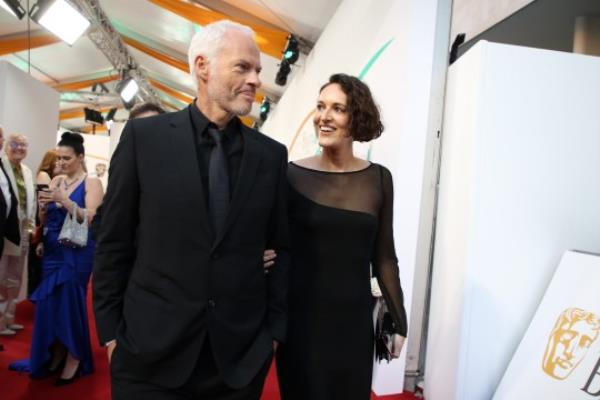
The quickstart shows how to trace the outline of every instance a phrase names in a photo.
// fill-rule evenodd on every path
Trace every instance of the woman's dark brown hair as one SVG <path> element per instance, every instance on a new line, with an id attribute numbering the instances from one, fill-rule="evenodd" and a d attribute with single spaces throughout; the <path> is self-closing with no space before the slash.
<path id="1" fill-rule="evenodd" d="M 64 132 L 61 136 L 61 140 L 56 144 L 60 147 L 61 146 L 71 147 L 74 151 L 77 156 L 81 155 L 85 155 L 84 140 L 83 136 L 81 134 L 73 132 Z"/>
<path id="2" fill-rule="evenodd" d="M 380 113 L 368 86 L 356 77 L 340 73 L 332 75 L 327 83 L 321 87 L 320 92 L 326 87 L 332 84 L 338 84 L 347 97 L 347 106 L 349 117 L 349 133 L 355 141 L 366 142 L 378 138 L 385 129 L 380 119 Z"/>
<path id="3" fill-rule="evenodd" d="M 46 152 L 37 170 L 38 175 L 41 171 L 46 172 L 52 179 L 54 176 L 54 171 L 56 163 L 57 158 L 57 154 L 55 150 L 51 149 Z"/>

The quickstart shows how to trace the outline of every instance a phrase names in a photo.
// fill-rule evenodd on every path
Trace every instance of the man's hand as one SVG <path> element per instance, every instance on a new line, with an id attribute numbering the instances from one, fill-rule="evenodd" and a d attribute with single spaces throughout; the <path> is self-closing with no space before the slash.
<path id="1" fill-rule="evenodd" d="M 44 257 L 43 256 L 44 251 L 44 247 L 42 242 L 39 242 L 35 250 L 36 255 L 40 258 Z"/>
<path id="2" fill-rule="evenodd" d="M 391 354 L 392 358 L 397 358 L 399 357 L 404 343 L 406 338 L 397 334 L 394 334 L 392 339 L 393 341 Z"/>
<path id="3" fill-rule="evenodd" d="M 112 355 L 117 345 L 117 344 L 116 340 L 113 340 L 106 345 L 107 349 L 107 353 L 109 364 L 111 363 Z"/>
<path id="4" fill-rule="evenodd" d="M 275 265 L 275 261 L 274 261 L 277 256 L 275 250 L 271 249 L 266 249 L 263 255 L 263 261 L 264 265 L 265 273 L 268 273 L 271 266 Z"/>

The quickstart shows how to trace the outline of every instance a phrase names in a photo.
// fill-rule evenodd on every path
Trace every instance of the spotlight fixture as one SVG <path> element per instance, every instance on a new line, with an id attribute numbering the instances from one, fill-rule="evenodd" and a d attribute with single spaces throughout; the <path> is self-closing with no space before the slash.
<path id="1" fill-rule="evenodd" d="M 4 8 L 6 10 L 14 16 L 20 20 L 26 15 L 26 11 L 22 6 L 19 1 L 20 0 L 0 0 L 0 7 Z"/>
<path id="2" fill-rule="evenodd" d="M 285 86 L 287 82 L 287 77 L 291 71 L 291 67 L 299 58 L 300 53 L 299 48 L 299 42 L 298 38 L 294 35 L 289 35 L 287 45 L 282 57 L 279 70 L 276 75 L 275 83 L 281 86 Z"/>
<path id="3" fill-rule="evenodd" d="M 99 111 L 93 109 L 85 108 L 84 109 L 85 117 L 85 121 L 86 123 L 90 123 L 94 125 L 103 125 L 104 123 L 104 119 Z"/>
<path id="4" fill-rule="evenodd" d="M 32 19 L 57 36 L 68 44 L 73 45 L 83 34 L 90 25 L 90 21 L 72 4 L 65 0 L 40 0 L 31 8 L 30 15 Z"/>
<path id="5" fill-rule="evenodd" d="M 260 118 L 261 122 L 266 120 L 270 110 L 271 105 L 270 100 L 269 98 L 265 96 L 260 106 L 259 113 Z"/>
<path id="6" fill-rule="evenodd" d="M 117 108 L 111 108 L 107 113 L 105 118 L 103 119 L 107 122 L 110 121 L 114 121 L 114 118 L 117 111 Z"/>
<path id="7" fill-rule="evenodd" d="M 298 39 L 293 35 L 288 36 L 288 42 L 285 50 L 283 55 L 283 59 L 288 61 L 291 66 L 298 60 L 300 53 L 299 48 L 299 44 Z"/>
<path id="8" fill-rule="evenodd" d="M 115 116 L 116 113 L 118 109 L 117 107 L 113 107 L 107 112 L 105 118 L 104 116 L 105 125 L 108 129 L 109 133 L 108 133 L 110 136 L 110 131 L 114 122 Z"/>
<path id="9" fill-rule="evenodd" d="M 131 77 L 125 77 L 116 85 L 116 90 L 119 94 L 126 108 L 129 109 L 135 104 L 135 97 L 139 90 L 139 86 L 135 80 Z"/>
<path id="10" fill-rule="evenodd" d="M 276 75 L 275 82 L 276 84 L 281 86 L 285 86 L 287 82 L 287 78 L 291 70 L 291 67 L 289 62 L 285 59 L 283 59 L 280 65 L 279 71 L 278 71 Z"/>
<path id="11" fill-rule="evenodd" d="M 92 87 L 92 92 L 109 93 L 109 92 L 108 88 L 103 84 L 105 83 L 95 83 Z"/>

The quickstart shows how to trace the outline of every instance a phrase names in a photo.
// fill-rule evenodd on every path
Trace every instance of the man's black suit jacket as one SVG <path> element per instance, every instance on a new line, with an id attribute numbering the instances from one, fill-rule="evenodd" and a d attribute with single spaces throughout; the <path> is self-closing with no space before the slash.
<path id="1" fill-rule="evenodd" d="M 11 199 L 11 207 L 7 215 L 7 204 L 3 194 L 0 192 L 0 257 L 2 256 L 4 248 L 4 238 L 5 238 L 18 246 L 20 243 L 20 233 L 18 217 L 17 213 L 18 201 L 8 177 L 0 161 L 0 173 L 4 175 L 8 183 Z"/>
<path id="2" fill-rule="evenodd" d="M 272 340 L 285 340 L 287 320 L 288 260 L 289 237 L 287 225 L 287 153 L 284 146 L 252 129 L 243 126 L 244 150 L 238 178 L 223 231 L 217 236 L 212 233 L 204 198 L 189 110 L 129 121 L 125 127 L 118 146 L 111 160 L 109 182 L 103 205 L 103 213 L 94 262 L 93 295 L 98 334 L 101 343 L 117 338 L 117 348 L 113 357 L 123 358 L 130 377 L 157 383 L 167 387 L 176 387 L 187 381 L 197 361 L 207 334 L 217 366 L 224 380 L 232 387 L 242 387 L 249 383 L 272 352 Z M 278 263 L 271 273 L 264 274 L 262 255 L 266 248 L 278 249 Z"/>

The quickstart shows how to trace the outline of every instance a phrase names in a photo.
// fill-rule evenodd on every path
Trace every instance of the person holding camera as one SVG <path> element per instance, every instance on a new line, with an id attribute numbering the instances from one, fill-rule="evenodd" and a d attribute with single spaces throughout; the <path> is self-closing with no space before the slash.
<path id="1" fill-rule="evenodd" d="M 42 281 L 30 298 L 36 305 L 29 367 L 32 378 L 42 378 L 54 373 L 60 373 L 55 385 L 60 386 L 72 383 L 78 376 L 93 372 L 93 364 L 86 304 L 87 289 L 92 267 L 95 244 L 88 232 L 88 226 L 102 200 L 103 190 L 99 179 L 87 176 L 84 169 L 84 157 L 83 136 L 66 131 L 57 145 L 57 162 L 61 174 L 53 178 L 48 188 L 39 187 L 38 198 L 40 219 L 44 230 L 43 247 L 38 250 L 42 258 Z M 64 229 L 68 223 L 71 230 Z"/>

